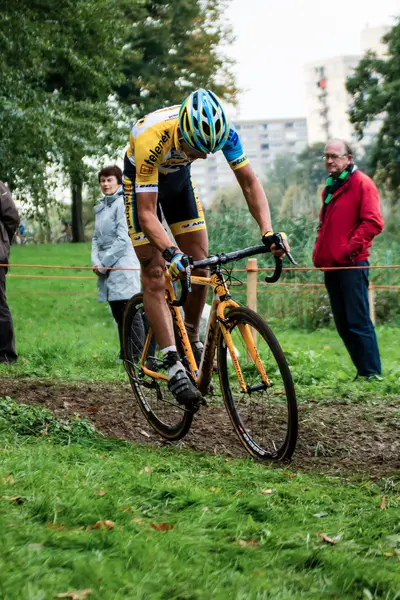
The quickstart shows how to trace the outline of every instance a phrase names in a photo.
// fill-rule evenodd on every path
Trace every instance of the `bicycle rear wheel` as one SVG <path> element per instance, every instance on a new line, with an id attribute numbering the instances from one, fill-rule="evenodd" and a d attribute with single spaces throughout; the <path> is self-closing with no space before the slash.
<path id="1" fill-rule="evenodd" d="M 162 357 L 151 331 L 145 312 L 142 294 L 137 294 L 127 304 L 124 315 L 123 337 L 124 343 L 124 356 L 125 366 L 134 395 L 138 402 L 141 410 L 148 422 L 158 434 L 169 441 L 178 440 L 185 436 L 191 425 L 194 413 L 178 403 L 168 389 L 166 380 L 156 379 L 144 373 L 140 365 L 146 338 L 151 338 L 146 354 L 143 358 L 146 366 L 153 371 L 164 373 Z"/>
<path id="2" fill-rule="evenodd" d="M 260 316 L 246 307 L 239 307 L 231 310 L 226 315 L 229 322 L 228 326 L 237 357 L 245 382 L 247 391 L 245 392 L 240 385 L 224 338 L 221 332 L 218 347 L 218 366 L 221 388 L 226 408 L 239 439 L 249 453 L 254 457 L 262 461 L 290 459 L 295 449 L 298 430 L 298 417 L 295 391 L 290 371 L 282 350 L 273 332 Z M 257 334 L 257 350 L 265 371 L 272 385 L 265 385 L 259 370 L 249 352 L 243 336 L 245 331 Z"/>

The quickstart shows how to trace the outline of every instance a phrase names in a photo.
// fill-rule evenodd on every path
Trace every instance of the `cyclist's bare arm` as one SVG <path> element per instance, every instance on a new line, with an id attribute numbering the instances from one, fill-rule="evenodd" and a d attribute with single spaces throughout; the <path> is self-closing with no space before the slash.
<path id="1" fill-rule="evenodd" d="M 234 171 L 237 180 L 245 197 L 250 213 L 256 221 L 260 228 L 261 236 L 269 231 L 273 231 L 269 206 L 265 192 L 259 180 L 255 174 L 250 164 L 248 164 L 243 167 Z M 285 241 L 285 245 L 289 251 L 290 249 L 289 244 Z M 278 254 L 283 254 L 280 250 Z M 272 246 L 272 251 L 275 249 Z"/>
<path id="2" fill-rule="evenodd" d="M 157 192 L 141 192 L 136 194 L 137 200 L 138 214 L 141 227 L 148 240 L 161 252 L 172 245 L 172 243 L 165 231 L 157 216 Z"/>

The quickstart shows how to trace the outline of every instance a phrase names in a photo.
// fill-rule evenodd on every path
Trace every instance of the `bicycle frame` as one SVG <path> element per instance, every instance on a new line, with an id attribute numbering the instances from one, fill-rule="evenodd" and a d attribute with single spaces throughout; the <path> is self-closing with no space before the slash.
<path id="1" fill-rule="evenodd" d="M 180 342 L 185 356 L 188 362 L 192 376 L 202 394 L 206 394 L 211 381 L 213 369 L 213 362 L 219 337 L 218 328 L 224 338 L 241 388 L 244 393 L 249 392 L 239 363 L 229 330 L 230 328 L 229 320 L 225 318 L 225 313 L 228 308 L 235 308 L 239 306 L 231 297 L 228 288 L 219 268 L 214 268 L 209 277 L 191 276 L 191 283 L 213 288 L 214 295 L 207 327 L 203 356 L 198 370 L 180 310 L 172 304 L 176 299 L 175 291 L 167 270 L 165 274 L 166 280 L 166 297 Z M 266 387 L 271 387 L 271 383 L 265 371 L 249 326 L 239 324 L 238 326 L 246 345 L 248 353 L 252 358 Z M 151 370 L 146 367 L 145 362 L 152 335 L 151 329 L 149 329 L 144 346 L 140 365 L 143 372 L 154 379 L 169 381 L 166 375 Z"/>

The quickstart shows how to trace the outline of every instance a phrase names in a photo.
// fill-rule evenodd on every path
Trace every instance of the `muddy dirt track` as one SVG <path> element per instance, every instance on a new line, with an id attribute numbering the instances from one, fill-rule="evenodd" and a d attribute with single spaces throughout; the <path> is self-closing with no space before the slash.
<path id="1" fill-rule="evenodd" d="M 299 406 L 300 431 L 298 444 L 290 470 L 330 473 L 360 473 L 376 477 L 400 472 L 400 398 L 392 402 L 353 404 L 334 402 L 301 402 Z M 163 443 L 160 438 L 149 426 L 136 405 L 128 384 L 71 384 L 44 381 L 0 379 L 0 397 L 9 396 L 20 403 L 35 404 L 47 407 L 60 416 L 79 414 L 92 422 L 97 430 L 108 436 L 122 438 L 137 443 L 159 446 Z M 202 408 L 196 416 L 191 430 L 185 438 L 175 445 L 181 448 L 233 457 L 245 457 L 246 453 L 236 437 L 224 408 Z"/>

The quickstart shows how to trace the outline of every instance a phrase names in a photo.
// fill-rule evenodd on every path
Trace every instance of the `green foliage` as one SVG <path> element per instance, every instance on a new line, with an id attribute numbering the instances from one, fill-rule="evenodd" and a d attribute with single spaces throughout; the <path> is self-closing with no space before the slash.
<path id="1" fill-rule="evenodd" d="M 316 143 L 306 147 L 297 157 L 299 179 L 310 194 L 316 194 L 320 186 L 325 183 L 327 175 L 322 157 L 324 153 L 325 144 L 321 142 L 322 143 Z"/>
<path id="2" fill-rule="evenodd" d="M 20 436 L 45 436 L 58 443 L 67 444 L 74 442 L 81 442 L 96 435 L 94 428 L 87 420 L 77 417 L 67 420 L 57 420 L 49 410 L 38 406 L 27 406 L 18 404 L 9 397 L 5 397 L 4 399 L 0 398 L 0 435 L 5 433 Z"/>
<path id="3" fill-rule="evenodd" d="M 399 142 L 400 128 L 400 82 L 399 78 L 400 64 L 400 17 L 395 26 L 384 36 L 383 40 L 387 45 L 387 55 L 379 59 L 376 54 L 370 51 L 362 59 L 357 67 L 354 75 L 347 80 L 347 89 L 353 97 L 353 104 L 350 111 L 350 119 L 361 139 L 367 125 L 377 117 L 383 116 L 383 123 L 371 152 L 371 164 L 378 178 L 387 185 L 394 193 L 400 189 L 400 146 Z M 392 196 L 397 203 L 397 195 Z"/>
<path id="4" fill-rule="evenodd" d="M 134 4 L 129 0 L 122 0 L 121 4 L 125 20 L 135 25 L 126 29 L 124 36 L 124 46 L 122 71 L 125 77 L 123 84 L 117 88 L 117 95 L 122 103 L 133 105 L 136 113 L 141 115 L 164 106 L 181 103 L 192 90 L 201 87 L 208 87 L 227 100 L 235 102 L 237 91 L 232 70 L 233 62 L 221 49 L 221 44 L 228 45 L 232 42 L 232 32 L 224 17 L 228 0 L 153 0 Z"/>
<path id="5" fill-rule="evenodd" d="M 215 0 L 195 1 L 89 0 L 14 0 L 6 0 L 2 5 L 2 17 L 0 24 L 0 178 L 8 182 L 21 200 L 29 201 L 31 211 L 45 220 L 59 179 L 49 177 L 50 169 L 62 172 L 71 188 L 73 203 L 72 219 L 75 242 L 84 240 L 82 221 L 83 186 L 90 178 L 93 161 L 115 156 L 128 139 L 129 125 L 139 113 L 180 101 L 188 91 L 201 85 L 212 87 L 224 98 L 234 101 L 236 92 L 231 61 L 221 52 L 221 44 L 231 41 L 231 31 L 222 18 L 227 3 Z"/>

